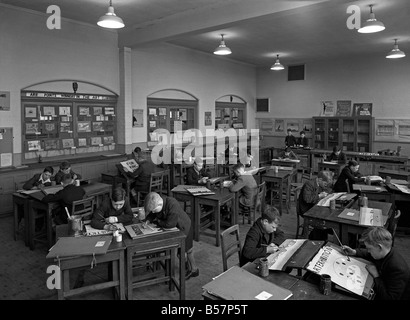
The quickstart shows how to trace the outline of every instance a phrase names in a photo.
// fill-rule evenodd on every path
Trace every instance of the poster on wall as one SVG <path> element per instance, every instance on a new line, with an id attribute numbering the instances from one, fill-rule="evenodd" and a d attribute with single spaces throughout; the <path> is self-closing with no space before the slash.
<path id="1" fill-rule="evenodd" d="M 372 103 L 355 103 L 353 104 L 354 114 L 357 116 L 372 116 Z"/>
<path id="2" fill-rule="evenodd" d="M 143 127 L 143 109 L 133 109 L 133 121 L 132 126 L 135 127 Z"/>
<path id="3" fill-rule="evenodd" d="M 9 111 L 10 109 L 10 92 L 6 91 L 0 91 L 0 111 Z"/>
<path id="4" fill-rule="evenodd" d="M 35 107 L 26 107 L 25 110 L 25 117 L 28 118 L 37 118 L 37 108 Z"/>
<path id="5" fill-rule="evenodd" d="M 312 130 L 313 125 L 312 124 L 312 120 L 310 119 L 304 119 L 302 122 L 302 130 L 307 134 L 311 133 L 313 129 Z"/>
<path id="6" fill-rule="evenodd" d="M 336 112 L 336 116 L 341 116 L 350 117 L 352 114 L 352 101 L 348 100 L 338 100 L 336 104 L 337 109 Z"/>
<path id="7" fill-rule="evenodd" d="M 275 132 L 277 132 L 281 133 L 285 131 L 284 124 L 284 120 L 282 119 L 276 119 L 275 122 Z"/>
<path id="8" fill-rule="evenodd" d="M 336 109 L 333 101 L 321 101 L 320 106 L 321 104 L 321 112 L 320 116 L 334 116 L 335 114 Z"/>
<path id="9" fill-rule="evenodd" d="M 296 121 L 288 120 L 286 124 L 287 128 L 286 127 L 286 131 L 290 130 L 294 133 L 300 132 L 299 131 L 299 121 Z"/>
<path id="10" fill-rule="evenodd" d="M 55 108 L 52 106 L 44 106 L 43 108 L 43 112 L 44 116 L 56 116 L 55 112 Z"/>
<path id="11" fill-rule="evenodd" d="M 212 112 L 205 112 L 205 126 L 211 126 L 212 124 Z"/>
<path id="12" fill-rule="evenodd" d="M 41 150 L 40 140 L 35 140 L 33 141 L 27 141 L 28 149 L 28 151 L 36 151 Z"/>
<path id="13" fill-rule="evenodd" d="M 55 139 L 50 139 L 52 140 L 44 140 L 44 146 L 45 150 L 57 150 L 59 147 L 59 140 Z"/>

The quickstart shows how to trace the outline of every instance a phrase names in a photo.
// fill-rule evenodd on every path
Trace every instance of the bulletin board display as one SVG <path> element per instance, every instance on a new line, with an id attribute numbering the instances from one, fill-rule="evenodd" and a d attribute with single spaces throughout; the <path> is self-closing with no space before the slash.
<path id="1" fill-rule="evenodd" d="M 40 156 L 45 157 L 52 157 L 64 155 L 73 155 L 81 153 L 90 153 L 113 150 L 115 149 L 116 139 L 116 96 L 94 96 L 97 97 L 107 97 L 101 101 L 93 101 L 95 99 L 86 99 L 91 101 L 76 101 L 75 96 L 70 99 L 47 99 L 47 97 L 37 98 L 22 98 L 22 143 L 24 155 L 24 159 L 29 160 Z"/>
<path id="2" fill-rule="evenodd" d="M 273 136 L 286 137 L 288 129 L 292 130 L 293 135 L 298 136 L 301 130 L 305 131 L 307 139 L 312 137 L 312 123 L 313 123 L 311 118 L 257 118 L 257 123 L 260 135 L 269 136 Z"/>

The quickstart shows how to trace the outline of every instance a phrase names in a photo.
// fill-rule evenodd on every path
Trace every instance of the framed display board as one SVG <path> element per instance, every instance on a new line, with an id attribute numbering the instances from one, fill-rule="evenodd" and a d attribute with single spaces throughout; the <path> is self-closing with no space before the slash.
<path id="1" fill-rule="evenodd" d="M 312 123 L 313 123 L 311 118 L 257 118 L 257 124 L 260 131 L 260 135 L 285 137 L 287 134 L 287 130 L 290 129 L 292 130 L 294 136 L 298 137 L 301 130 L 305 131 L 306 137 L 310 138 L 312 135 Z"/>
<path id="2" fill-rule="evenodd" d="M 91 95 L 27 91 L 22 91 L 22 125 L 23 131 L 22 142 L 25 161 L 39 157 L 51 157 L 70 154 L 106 151 L 115 149 L 116 133 L 116 105 L 117 97 L 108 95 Z"/>

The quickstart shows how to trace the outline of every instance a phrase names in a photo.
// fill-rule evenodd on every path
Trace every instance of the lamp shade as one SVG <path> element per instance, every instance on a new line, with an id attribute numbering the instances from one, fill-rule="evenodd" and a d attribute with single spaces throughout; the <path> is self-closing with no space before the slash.
<path id="1" fill-rule="evenodd" d="M 213 53 L 217 55 L 228 55 L 232 53 L 231 49 L 230 48 L 226 46 L 223 36 L 225 35 L 221 34 L 222 39 L 219 46 L 215 49 Z"/>
<path id="2" fill-rule="evenodd" d="M 123 28 L 125 25 L 122 19 L 115 14 L 114 11 L 111 1 L 110 0 L 110 5 L 106 14 L 100 17 L 97 23 L 100 26 L 106 28 L 116 29 Z"/>
<path id="3" fill-rule="evenodd" d="M 277 55 L 277 57 L 276 62 L 272 65 L 270 69 L 273 70 L 277 71 L 279 70 L 283 70 L 284 68 L 284 67 L 279 61 L 279 55 Z"/>
<path id="4" fill-rule="evenodd" d="M 395 42 L 394 47 L 386 56 L 386 58 L 392 59 L 405 57 L 406 56 L 405 53 L 398 48 L 397 39 L 395 39 Z"/>
<path id="5" fill-rule="evenodd" d="M 383 23 L 379 21 L 375 18 L 375 15 L 372 10 L 372 5 L 370 5 L 370 18 L 364 23 L 362 27 L 358 29 L 358 32 L 361 33 L 372 33 L 379 32 L 385 29 L 385 27 Z"/>

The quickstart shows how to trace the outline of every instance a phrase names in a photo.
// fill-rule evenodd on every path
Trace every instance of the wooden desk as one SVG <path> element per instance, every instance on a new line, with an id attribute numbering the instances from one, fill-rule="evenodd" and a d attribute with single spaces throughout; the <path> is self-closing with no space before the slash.
<path id="1" fill-rule="evenodd" d="M 287 180 L 288 184 L 286 192 L 287 196 L 286 198 L 289 199 L 290 197 L 290 183 L 289 183 L 292 178 L 296 176 L 297 171 L 298 170 L 294 169 L 292 170 L 280 171 L 276 172 L 272 170 L 270 170 L 262 174 L 262 181 L 266 181 L 268 183 L 277 183 L 278 185 L 279 199 L 279 211 L 281 216 L 282 214 L 282 194 L 284 190 L 285 182 Z M 271 194 L 271 206 L 273 202 L 273 194 Z M 288 211 L 289 210 L 289 206 L 286 206 Z"/>
<path id="2" fill-rule="evenodd" d="M 304 214 L 304 226 L 303 237 L 308 239 L 308 234 L 309 226 L 322 229 L 333 228 L 339 235 L 341 242 L 347 244 L 348 242 L 348 233 L 356 234 L 360 234 L 368 227 L 361 225 L 356 221 L 340 218 L 338 216 L 345 208 L 337 209 L 332 209 L 325 207 L 316 205 Z M 392 204 L 387 202 L 382 202 L 369 200 L 368 206 L 371 208 L 381 209 L 385 224 L 387 227 L 388 220 L 392 213 Z M 350 208 L 359 209 L 358 200 L 355 201 Z"/>
<path id="3" fill-rule="evenodd" d="M 268 277 L 264 278 L 264 279 L 277 285 L 290 290 L 293 294 L 288 300 L 357 300 L 358 298 L 341 291 L 334 290 L 332 289 L 329 295 L 323 295 L 319 290 L 319 282 L 313 277 L 307 281 L 288 274 L 288 273 L 281 271 L 274 271 L 270 270 Z M 256 263 L 252 262 L 247 262 L 242 268 L 253 274 L 258 275 L 259 273 Z M 205 291 L 202 294 L 204 300 L 220 300 L 219 298 Z"/>
<path id="4" fill-rule="evenodd" d="M 28 229 L 29 224 L 28 221 L 29 205 L 29 201 L 30 197 L 27 195 L 16 192 L 14 193 L 13 194 L 13 200 L 14 222 L 14 238 L 15 242 L 17 239 L 17 235 L 19 231 L 19 209 L 23 209 L 24 219 L 24 237 L 25 245 L 28 246 L 29 244 L 29 238 L 28 234 L 29 228 Z"/>
<path id="5" fill-rule="evenodd" d="M 343 168 L 347 165 L 343 163 L 344 164 L 335 163 L 327 161 L 323 161 L 318 163 L 318 171 L 327 170 L 334 172 L 335 176 L 334 175 L 334 179 L 337 179 L 343 169 Z"/>
<path id="6" fill-rule="evenodd" d="M 231 202 L 231 207 L 233 211 L 231 218 L 231 223 L 235 224 L 238 219 L 237 216 L 238 215 L 236 201 L 235 193 L 230 192 L 226 187 L 221 189 L 214 189 L 215 194 L 206 196 L 195 196 L 194 199 L 195 206 L 194 213 L 194 239 L 199 242 L 199 235 L 201 231 L 201 205 L 209 206 L 213 207 L 215 218 L 215 234 L 211 234 L 216 237 L 216 246 L 220 246 L 221 219 L 220 207 L 230 202 Z M 203 232 L 204 234 L 211 235 L 207 233 Z"/>
<path id="7" fill-rule="evenodd" d="M 400 170 L 396 170 L 382 169 L 384 170 L 379 170 L 378 175 L 383 178 L 384 178 L 385 180 L 386 176 L 390 176 L 393 179 L 398 179 L 405 180 L 409 182 L 410 182 L 410 172 L 408 171 Z"/>
<path id="8" fill-rule="evenodd" d="M 391 193 L 383 186 L 378 186 L 359 184 L 353 184 L 353 190 L 355 191 L 359 191 L 360 194 L 363 195 L 365 194 L 368 198 L 369 200 L 382 201 L 389 202 L 393 204 L 394 204 L 394 199 Z"/>
<path id="9" fill-rule="evenodd" d="M 110 245 L 106 254 L 100 255 L 95 255 L 96 265 L 107 262 L 111 264 L 111 277 L 113 278 L 102 282 L 74 289 L 70 289 L 70 270 L 78 268 L 90 268 L 93 256 L 77 256 L 54 259 L 55 262 L 60 268 L 61 289 L 58 289 L 58 299 L 60 300 L 82 294 L 88 293 L 112 287 L 116 289 L 118 298 L 125 301 L 125 255 L 124 257 L 125 245 L 123 242 L 118 243 L 113 240 Z M 60 237 L 68 236 L 68 225 L 59 225 L 57 228 L 56 235 L 57 239 Z"/>
<path id="10" fill-rule="evenodd" d="M 179 231 L 177 232 L 166 232 L 152 235 L 132 240 L 127 234 L 124 234 L 125 238 L 124 241 L 126 248 L 126 259 L 127 295 L 127 300 L 133 300 L 133 289 L 139 287 L 155 284 L 168 281 L 170 290 L 173 290 L 174 286 L 179 290 L 180 300 L 185 300 L 185 240 L 186 236 L 183 232 Z M 144 256 L 163 252 L 165 251 L 169 251 L 169 269 L 167 275 L 160 278 L 145 280 L 137 282 L 134 282 L 133 271 L 133 257 Z M 180 249 L 179 260 L 179 282 L 175 275 L 175 257 L 178 249 Z"/>
<path id="11" fill-rule="evenodd" d="M 30 197 L 28 208 L 29 233 L 28 231 L 29 245 L 31 250 L 34 250 L 35 246 L 35 242 L 40 240 L 34 238 L 35 232 L 35 223 L 34 219 L 36 210 L 44 210 L 46 213 L 45 217 L 47 237 L 48 249 L 54 244 L 52 230 L 52 211 L 61 205 L 57 202 L 45 203 L 35 198 Z M 97 207 L 102 201 L 103 196 L 110 194 L 112 186 L 108 184 L 97 182 L 93 182 L 82 186 L 85 191 L 85 197 L 89 197 L 94 196 L 96 199 Z"/>
<path id="12" fill-rule="evenodd" d="M 282 159 L 277 159 L 275 158 L 271 160 L 271 165 L 274 166 L 283 166 L 288 167 L 299 168 L 300 166 L 300 160 Z"/>

